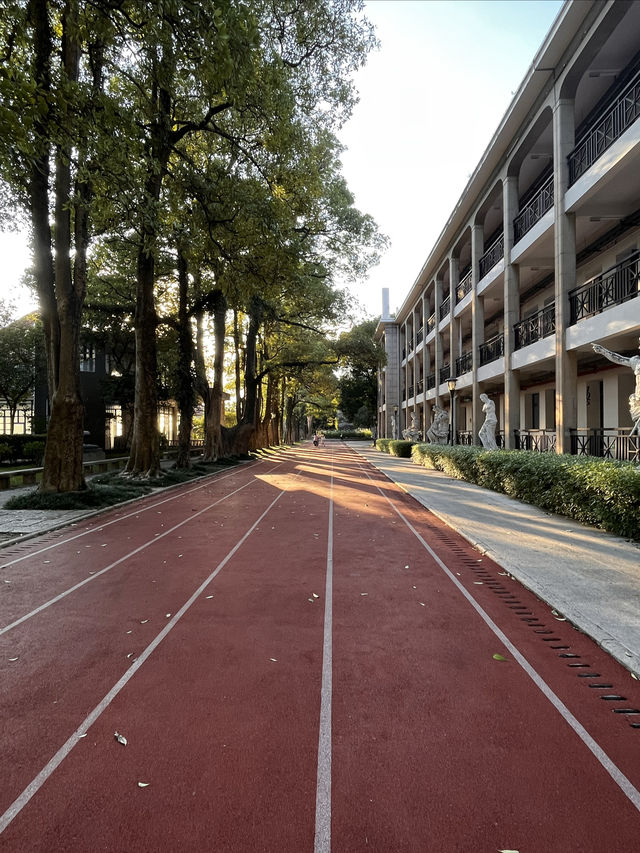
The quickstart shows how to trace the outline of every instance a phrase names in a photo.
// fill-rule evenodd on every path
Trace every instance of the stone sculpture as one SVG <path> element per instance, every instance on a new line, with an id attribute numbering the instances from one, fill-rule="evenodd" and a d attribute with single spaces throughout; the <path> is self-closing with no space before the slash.
<path id="1" fill-rule="evenodd" d="M 434 404 L 433 411 L 433 422 L 426 434 L 426 437 L 429 442 L 437 444 L 446 444 L 448 440 L 449 428 L 449 415 L 447 411 Z"/>
<path id="2" fill-rule="evenodd" d="M 482 393 L 479 398 L 483 403 L 482 411 L 485 413 L 485 419 L 483 424 L 478 433 L 480 439 L 483 446 L 486 450 L 498 450 L 495 434 L 497 423 L 497 418 L 495 410 L 495 403 L 489 398 L 487 394 Z"/>
<path id="3" fill-rule="evenodd" d="M 636 434 L 640 437 L 640 355 L 636 356 L 626 357 L 613 352 L 598 344 L 592 344 L 593 350 L 614 363 L 630 367 L 633 371 L 635 376 L 635 391 L 629 397 L 629 406 L 631 418 L 633 425 L 628 437 L 630 437 Z"/>
<path id="4" fill-rule="evenodd" d="M 420 431 L 417 426 L 415 413 L 411 412 L 410 416 L 411 422 L 409 427 L 402 431 L 402 435 L 405 440 L 414 441 L 420 441 Z"/>

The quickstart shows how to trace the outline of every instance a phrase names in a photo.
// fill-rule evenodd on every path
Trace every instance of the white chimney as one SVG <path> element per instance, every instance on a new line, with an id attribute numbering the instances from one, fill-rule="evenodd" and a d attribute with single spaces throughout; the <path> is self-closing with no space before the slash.
<path id="1" fill-rule="evenodd" d="M 381 319 L 386 320 L 390 319 L 389 308 L 389 288 L 382 288 L 382 315 Z"/>

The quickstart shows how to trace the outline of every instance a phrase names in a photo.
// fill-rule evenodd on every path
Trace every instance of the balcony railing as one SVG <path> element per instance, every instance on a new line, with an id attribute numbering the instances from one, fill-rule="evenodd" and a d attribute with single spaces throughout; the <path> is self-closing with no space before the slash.
<path id="1" fill-rule="evenodd" d="M 516 350 L 533 343 L 555 333 L 555 304 L 546 306 L 535 314 L 514 325 L 515 339 L 514 345 Z"/>
<path id="2" fill-rule="evenodd" d="M 429 390 L 433 389 L 435 386 L 435 373 L 430 373 L 426 378 L 426 389 Z"/>
<path id="3" fill-rule="evenodd" d="M 504 333 L 500 333 L 479 345 L 480 366 L 496 360 L 504 355 Z"/>
<path id="4" fill-rule="evenodd" d="M 474 442 L 474 437 L 472 431 L 468 430 L 457 430 L 457 442 L 459 445 L 472 446 Z M 504 448 L 505 444 L 504 431 L 496 431 L 495 437 L 498 448 Z"/>
<path id="5" fill-rule="evenodd" d="M 439 381 L 441 384 L 447 381 L 451 374 L 449 362 L 445 362 L 441 367 L 439 371 Z"/>
<path id="6" fill-rule="evenodd" d="M 579 429 L 570 431 L 570 439 L 571 453 L 579 456 L 584 455 L 610 459 L 640 463 L 640 436 L 629 436 L 629 428 L 619 429 Z"/>
<path id="7" fill-rule="evenodd" d="M 472 289 L 472 271 L 469 271 L 465 277 L 460 281 L 456 290 L 456 303 L 459 303 Z"/>
<path id="8" fill-rule="evenodd" d="M 427 334 L 429 334 L 435 327 L 436 318 L 435 315 L 435 311 L 434 313 L 430 315 L 427 321 Z"/>
<path id="9" fill-rule="evenodd" d="M 447 296 L 440 305 L 439 310 L 439 319 L 442 320 L 449 315 L 450 311 L 450 298 L 451 297 Z"/>
<path id="10" fill-rule="evenodd" d="M 473 357 L 472 350 L 464 353 L 456 359 L 455 365 L 456 367 L 456 375 L 459 376 L 472 370 Z"/>
<path id="11" fill-rule="evenodd" d="M 416 382 L 416 386 L 415 387 L 416 391 L 416 395 L 420 395 L 423 394 L 424 388 L 424 383 L 422 379 Z"/>
<path id="12" fill-rule="evenodd" d="M 423 340 L 423 327 L 420 327 L 417 332 L 416 335 L 416 346 L 418 346 Z"/>
<path id="13" fill-rule="evenodd" d="M 402 390 L 401 397 L 402 401 L 405 401 L 406 399 L 406 387 L 403 387 Z"/>
<path id="14" fill-rule="evenodd" d="M 548 210 L 552 208 L 554 203 L 554 192 L 553 173 L 532 199 L 526 205 L 514 219 L 514 238 L 516 242 L 518 241 L 540 220 Z"/>
<path id="15" fill-rule="evenodd" d="M 573 185 L 607 149 L 633 124 L 640 114 L 640 70 L 632 79 L 623 91 L 605 109 L 577 145 L 568 157 L 569 171 L 569 185 Z"/>
<path id="16" fill-rule="evenodd" d="M 406 343 L 407 352 L 410 353 L 415 349 L 413 337 L 412 338 L 411 336 L 407 338 L 407 345 Z"/>
<path id="17" fill-rule="evenodd" d="M 569 292 L 570 316 L 570 325 L 574 324 L 581 320 L 599 313 L 611 306 L 624 303 L 640 294 L 640 252 L 635 252 L 629 258 L 602 274 Z"/>
<path id="18" fill-rule="evenodd" d="M 536 429 L 529 430 L 514 430 L 516 449 L 538 452 L 548 452 L 556 450 L 556 430 Z"/>
<path id="19" fill-rule="evenodd" d="M 485 252 L 480 259 L 479 266 L 480 280 L 504 257 L 504 236 L 503 232 Z"/>

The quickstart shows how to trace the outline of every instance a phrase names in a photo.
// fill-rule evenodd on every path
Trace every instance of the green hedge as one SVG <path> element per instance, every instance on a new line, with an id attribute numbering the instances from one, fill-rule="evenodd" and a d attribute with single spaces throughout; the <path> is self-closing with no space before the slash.
<path id="1" fill-rule="evenodd" d="M 391 440 L 386 438 L 380 438 L 376 440 L 376 448 L 382 452 L 389 453 L 389 445 Z"/>
<path id="2" fill-rule="evenodd" d="M 411 458 L 411 451 L 414 443 L 408 440 L 395 440 L 393 439 L 389 441 L 389 451 L 390 455 L 403 458 Z"/>
<path id="3" fill-rule="evenodd" d="M 595 458 L 524 451 L 486 451 L 481 448 L 425 444 L 414 444 L 412 451 L 413 462 L 441 471 L 454 478 L 464 480 L 537 506 L 546 511 L 558 514 L 598 527 L 625 538 L 640 540 L 640 468 L 632 464 Z"/>
<path id="4" fill-rule="evenodd" d="M 0 461 L 5 462 L 13 463 L 19 460 L 28 460 L 33 461 L 34 455 L 34 443 L 42 443 L 43 448 L 46 441 L 46 434 L 0 434 L 0 441 L 3 447 L 0 453 Z"/>
<path id="5" fill-rule="evenodd" d="M 358 430 L 322 430 L 325 438 L 330 439 L 361 440 L 371 440 L 371 429 L 360 429 Z"/>

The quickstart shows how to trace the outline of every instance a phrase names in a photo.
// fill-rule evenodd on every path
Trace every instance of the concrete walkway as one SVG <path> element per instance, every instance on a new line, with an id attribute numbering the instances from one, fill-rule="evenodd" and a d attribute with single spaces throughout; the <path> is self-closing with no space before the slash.
<path id="1" fill-rule="evenodd" d="M 409 460 L 392 457 L 361 442 L 351 442 L 351 447 L 435 514 L 594 640 L 627 668 L 640 677 L 640 545 L 559 516 L 550 515 L 530 505 L 422 467 Z"/>

